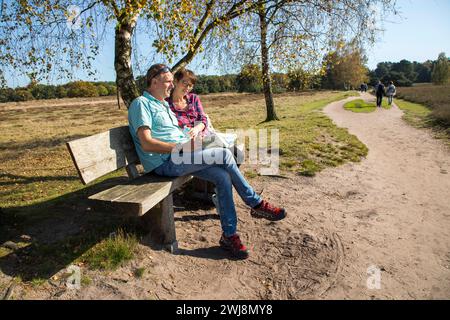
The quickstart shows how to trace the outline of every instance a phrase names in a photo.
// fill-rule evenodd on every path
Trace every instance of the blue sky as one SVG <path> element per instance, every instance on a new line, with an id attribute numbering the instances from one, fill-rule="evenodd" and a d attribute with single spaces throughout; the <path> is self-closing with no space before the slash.
<path id="1" fill-rule="evenodd" d="M 431 59 L 435 60 L 440 52 L 444 52 L 450 57 L 450 0 L 397 0 L 400 16 L 387 15 L 387 21 L 383 23 L 384 32 L 378 35 L 379 41 L 371 48 L 367 50 L 368 62 L 368 67 L 373 70 L 378 62 L 389 61 L 399 61 L 403 59 L 422 62 Z M 85 73 L 81 71 L 77 73 L 76 78 L 83 80 L 115 81 L 114 62 L 114 38 L 110 35 L 97 58 L 94 64 L 97 70 L 97 77 L 87 77 Z M 217 66 L 208 64 L 196 57 L 189 67 L 199 74 L 220 74 L 224 71 Z M 26 85 L 29 79 L 25 77 L 7 77 L 8 85 L 13 87 Z M 138 43 L 144 42 L 143 37 L 138 35 Z M 148 66 L 142 66 L 143 71 L 134 73 L 142 74 Z M 141 53 L 145 54 L 145 50 Z"/>
<path id="2" fill-rule="evenodd" d="M 368 59 L 368 65 L 370 69 L 375 68 L 378 62 L 389 61 L 398 61 L 402 59 L 406 59 L 412 61 L 424 62 L 428 59 L 436 59 L 440 52 L 445 52 L 449 57 L 450 53 L 450 0 L 399 0 L 398 5 L 401 17 L 389 18 L 389 22 L 384 23 L 385 32 L 381 35 L 381 39 L 374 45 L 372 49 L 367 51 Z"/>

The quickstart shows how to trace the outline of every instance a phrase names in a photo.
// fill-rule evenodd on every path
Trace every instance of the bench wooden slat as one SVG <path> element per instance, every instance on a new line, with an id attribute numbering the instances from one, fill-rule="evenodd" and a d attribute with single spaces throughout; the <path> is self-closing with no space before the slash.
<path id="1" fill-rule="evenodd" d="M 139 160 L 129 131 L 128 126 L 122 126 L 91 136 L 75 140 L 67 143 L 68 148 L 83 184 L 86 184 L 104 175 L 133 163 L 137 163 Z"/>
<path id="2" fill-rule="evenodd" d="M 192 176 L 184 176 L 175 178 L 165 177 L 160 177 L 152 175 L 146 175 L 134 180 L 127 184 L 123 185 L 118 185 L 114 187 L 96 194 L 89 197 L 89 199 L 101 201 L 105 201 L 123 205 L 130 204 L 135 208 L 137 203 L 139 210 L 134 214 L 142 215 L 168 196 L 175 190 L 191 179 L 192 179 Z"/>
<path id="3" fill-rule="evenodd" d="M 122 185 L 117 185 L 111 188 L 90 196 L 89 199 L 91 199 L 103 201 L 108 201 L 112 202 L 124 195 L 133 191 L 136 190 L 136 185 L 120 184 Z"/>

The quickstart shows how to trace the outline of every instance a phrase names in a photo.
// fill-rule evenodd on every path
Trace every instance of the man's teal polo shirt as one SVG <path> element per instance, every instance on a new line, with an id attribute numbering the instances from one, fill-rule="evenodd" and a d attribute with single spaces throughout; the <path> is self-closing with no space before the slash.
<path id="1" fill-rule="evenodd" d="M 144 91 L 143 95 L 133 100 L 128 111 L 129 130 L 136 147 L 137 153 L 144 168 L 145 172 L 151 171 L 159 166 L 170 157 L 170 154 L 163 154 L 151 152 L 145 152 L 142 148 L 137 132 L 140 127 L 145 126 L 150 128 L 152 137 L 164 142 L 177 143 L 182 143 L 188 140 L 180 129 L 176 116 L 170 109 L 168 103 L 159 101 L 146 91 Z"/>

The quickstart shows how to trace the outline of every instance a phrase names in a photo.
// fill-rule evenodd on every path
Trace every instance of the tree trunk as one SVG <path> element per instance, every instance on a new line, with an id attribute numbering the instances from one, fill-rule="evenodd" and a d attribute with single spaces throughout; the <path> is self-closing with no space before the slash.
<path id="1" fill-rule="evenodd" d="M 132 45 L 131 40 L 132 34 L 136 25 L 137 15 L 133 17 L 124 19 L 126 21 L 119 21 L 115 31 L 115 60 L 114 65 L 115 65 L 117 89 L 121 96 L 127 108 L 129 107 L 132 101 L 140 95 L 133 74 L 131 59 Z"/>
<path id="2" fill-rule="evenodd" d="M 260 22 L 261 44 L 262 68 L 263 88 L 265 97 L 267 113 L 266 121 L 279 120 L 276 114 L 273 98 L 271 79 L 269 68 L 269 53 L 267 45 L 267 27 L 265 7 L 264 4 L 261 4 L 258 9 L 258 13 Z"/>

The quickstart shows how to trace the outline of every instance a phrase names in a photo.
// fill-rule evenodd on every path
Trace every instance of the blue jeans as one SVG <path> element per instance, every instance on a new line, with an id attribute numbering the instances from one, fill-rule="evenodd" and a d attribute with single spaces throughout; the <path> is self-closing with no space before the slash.
<path id="1" fill-rule="evenodd" d="M 393 101 L 393 95 L 388 95 L 388 104 L 391 105 Z"/>
<path id="2" fill-rule="evenodd" d="M 225 236 L 230 236 L 235 234 L 237 229 L 237 216 L 233 198 L 232 186 L 234 186 L 239 195 L 246 204 L 251 207 L 258 205 L 261 201 L 260 197 L 247 182 L 239 170 L 232 153 L 229 149 L 223 148 L 211 148 L 183 154 L 183 159 L 189 160 L 179 164 L 178 157 L 175 162 L 172 156 L 160 166 L 153 171 L 159 175 L 177 177 L 175 176 L 191 175 L 214 183 L 216 187 L 219 206 L 221 226 Z"/>

